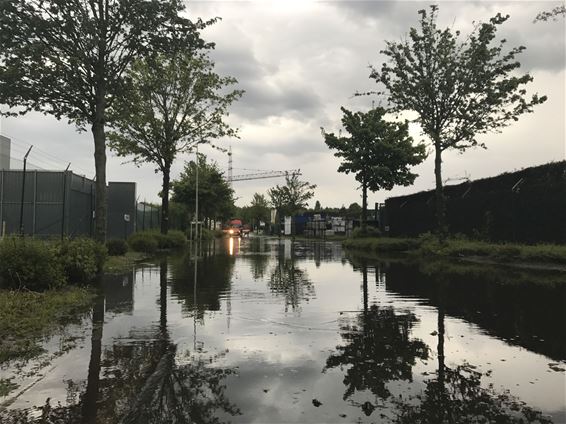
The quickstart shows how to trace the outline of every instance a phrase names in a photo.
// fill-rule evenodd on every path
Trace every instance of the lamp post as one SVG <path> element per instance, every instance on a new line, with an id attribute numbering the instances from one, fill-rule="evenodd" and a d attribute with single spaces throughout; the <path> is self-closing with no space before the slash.
<path id="1" fill-rule="evenodd" d="M 199 188 L 199 161 L 198 142 L 196 145 L 196 179 L 195 202 L 195 240 L 199 239 L 200 240 L 201 233 L 200 233 L 198 228 L 199 224 L 199 198 L 198 194 Z"/>

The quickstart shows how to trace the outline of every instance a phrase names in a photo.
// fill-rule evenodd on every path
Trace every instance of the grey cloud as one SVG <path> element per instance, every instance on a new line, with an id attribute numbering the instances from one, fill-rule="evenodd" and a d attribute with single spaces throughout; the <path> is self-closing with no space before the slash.
<path id="1" fill-rule="evenodd" d="M 287 85 L 283 82 L 270 80 L 270 76 L 278 74 L 278 66 L 271 63 L 263 63 L 258 60 L 251 49 L 251 44 L 241 44 L 217 47 L 212 56 L 216 62 L 216 67 L 219 73 L 234 76 L 238 81 L 238 87 L 245 90 L 245 94 L 231 109 L 233 114 L 245 120 L 255 121 L 272 117 L 292 117 L 302 120 L 314 115 L 321 105 L 321 100 L 314 90 L 301 81 L 297 81 Z"/>
<path id="2" fill-rule="evenodd" d="M 525 71 L 539 70 L 554 71 L 560 71 L 566 67 L 566 57 L 565 42 L 564 38 L 558 38 L 552 33 L 547 31 L 546 23 L 539 23 L 535 24 L 529 23 L 521 32 L 514 30 L 508 30 L 504 34 L 508 42 L 509 47 L 515 47 L 521 45 L 525 46 L 526 50 L 516 57 L 521 64 L 521 69 Z"/>
<path id="3" fill-rule="evenodd" d="M 271 117 L 291 117 L 300 120 L 305 120 L 316 117 L 322 104 L 318 95 L 310 88 L 298 82 L 296 86 L 282 86 L 280 85 L 272 86 L 263 81 L 260 82 L 250 83 L 250 85 L 242 85 L 246 92 L 245 96 L 234 109 L 234 112 L 240 116 L 249 120 L 265 119 Z"/>
<path id="4" fill-rule="evenodd" d="M 523 69 L 528 71 L 537 69 L 552 71 L 558 71 L 566 67 L 564 32 L 565 20 L 554 22 L 545 22 L 534 24 L 533 19 L 541 8 L 540 3 L 525 3 L 520 9 L 515 2 L 498 2 L 476 1 L 472 2 L 440 2 L 439 23 L 449 25 L 458 20 L 471 27 L 472 22 L 485 21 L 499 12 L 510 15 L 510 20 L 501 26 L 497 39 L 506 38 L 510 47 L 523 45 L 528 48 L 518 57 Z M 419 17 L 417 11 L 421 9 L 428 9 L 430 2 L 354 1 L 331 2 L 337 9 L 343 11 L 351 19 L 353 24 L 359 24 L 364 22 L 378 25 L 380 32 L 384 38 L 392 41 L 397 40 L 404 36 L 411 26 L 417 26 Z M 465 35 L 468 31 L 460 25 L 461 29 Z M 562 32 L 562 37 L 557 36 L 557 32 Z M 561 27 L 561 31 L 557 31 L 555 27 Z"/>
<path id="5" fill-rule="evenodd" d="M 328 150 L 319 132 L 313 132 L 312 137 L 305 136 L 297 137 L 291 137 L 288 139 L 284 139 L 279 136 L 272 140 L 264 140 L 260 143 L 241 143 L 237 148 L 237 153 L 244 156 L 257 158 L 269 154 L 274 154 L 283 155 L 291 158 L 295 158 L 299 156 L 304 156 L 313 153 L 327 152 Z"/>

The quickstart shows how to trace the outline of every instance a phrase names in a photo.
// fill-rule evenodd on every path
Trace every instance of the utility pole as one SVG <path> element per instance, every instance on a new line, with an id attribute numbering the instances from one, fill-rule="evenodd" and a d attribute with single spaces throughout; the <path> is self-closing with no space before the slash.
<path id="1" fill-rule="evenodd" d="M 23 236 L 24 234 L 23 216 L 24 208 L 25 184 L 26 182 L 26 173 L 27 159 L 29 154 L 33 147 L 33 144 L 28 150 L 24 157 L 23 162 L 23 172 L 22 189 L 20 209 L 20 217 L 19 224 L 20 236 Z"/>

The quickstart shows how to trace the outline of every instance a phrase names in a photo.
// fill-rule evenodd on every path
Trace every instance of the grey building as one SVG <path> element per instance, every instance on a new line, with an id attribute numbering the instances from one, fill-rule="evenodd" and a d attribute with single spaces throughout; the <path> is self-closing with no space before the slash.
<path id="1" fill-rule="evenodd" d="M 10 160 L 11 146 L 10 139 L 4 136 L 0 135 L 0 170 L 10 169 Z"/>

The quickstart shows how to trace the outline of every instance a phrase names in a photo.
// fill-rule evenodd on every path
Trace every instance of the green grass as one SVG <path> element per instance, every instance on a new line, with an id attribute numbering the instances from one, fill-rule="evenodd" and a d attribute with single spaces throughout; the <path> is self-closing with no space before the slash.
<path id="1" fill-rule="evenodd" d="M 0 377 L 0 397 L 2 397 L 6 396 L 12 391 L 19 387 L 17 384 L 13 383 L 11 379 L 1 379 Z"/>
<path id="2" fill-rule="evenodd" d="M 38 343 L 41 339 L 51 334 L 60 326 L 70 322 L 76 321 L 79 316 L 88 311 L 93 302 L 94 294 L 91 290 L 77 287 L 68 287 L 63 289 L 49 290 L 42 293 L 23 291 L 0 290 L 0 333 L 2 337 L 0 341 L 0 364 L 13 359 L 28 359 L 40 354 L 43 350 Z"/>
<path id="3" fill-rule="evenodd" d="M 546 244 L 534 245 L 527 245 L 506 243 L 500 244 L 469 240 L 458 238 L 449 239 L 443 242 L 438 241 L 434 236 L 427 236 L 416 239 L 400 238 L 375 238 L 349 239 L 344 241 L 343 245 L 347 248 L 372 252 L 407 252 L 420 256 L 457 257 L 483 257 L 494 261 L 502 262 L 548 263 L 566 265 L 566 246 Z"/>
<path id="4" fill-rule="evenodd" d="M 343 243 L 344 247 L 369 252 L 403 252 L 412 251 L 418 248 L 420 244 L 419 239 L 401 238 L 391 238 L 381 237 L 379 238 L 352 238 L 346 239 Z"/>
<path id="5" fill-rule="evenodd" d="M 127 272 L 132 270 L 136 262 L 138 262 L 148 258 L 148 254 L 140 252 L 128 251 L 124 255 L 118 256 L 109 256 L 106 261 L 104 267 L 104 272 L 109 273 L 114 273 L 114 274 Z"/>

